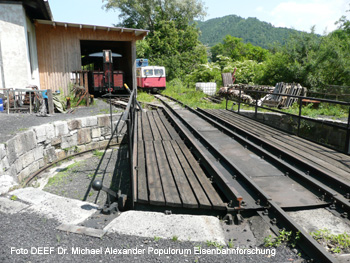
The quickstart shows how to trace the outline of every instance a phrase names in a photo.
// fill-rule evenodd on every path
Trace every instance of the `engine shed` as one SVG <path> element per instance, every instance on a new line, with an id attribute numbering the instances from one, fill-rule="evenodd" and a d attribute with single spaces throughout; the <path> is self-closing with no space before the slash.
<path id="1" fill-rule="evenodd" d="M 72 72 L 79 70 L 101 70 L 102 66 L 102 58 L 88 56 L 93 53 L 102 52 L 102 50 L 108 49 L 119 56 L 113 59 L 113 70 L 123 72 L 124 77 L 124 81 L 129 87 L 136 88 L 137 84 L 136 79 L 136 41 L 142 39 L 148 34 L 148 30 L 121 28 L 59 22 L 44 20 L 35 20 L 35 24 L 40 84 L 40 89 L 51 89 L 54 91 L 61 89 L 66 94 L 68 87 L 72 80 Z"/>

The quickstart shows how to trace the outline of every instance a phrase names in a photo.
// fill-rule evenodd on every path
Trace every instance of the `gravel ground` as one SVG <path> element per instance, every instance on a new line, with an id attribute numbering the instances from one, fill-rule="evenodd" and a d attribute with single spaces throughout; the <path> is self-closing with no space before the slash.
<path id="1" fill-rule="evenodd" d="M 139 237 L 118 235 L 116 234 L 103 236 L 101 239 L 60 231 L 55 228 L 60 224 L 57 221 L 39 217 L 35 214 L 19 213 L 11 215 L 5 214 L 0 212 L 1 221 L 0 228 L 1 233 L 0 244 L 0 262 L 111 262 L 299 262 L 295 253 L 283 246 L 276 249 L 274 256 L 270 255 L 198 255 L 194 255 L 195 247 L 203 249 L 216 249 L 212 246 L 208 248 L 207 244 L 190 242 L 183 242 L 161 239 L 150 239 Z M 145 249 L 144 254 L 132 254 L 126 255 L 110 254 L 106 253 L 107 248 L 118 249 Z M 101 249 L 103 253 L 94 255 L 90 254 L 73 254 L 73 248 L 90 249 Z M 156 249 L 165 252 L 167 248 L 174 249 L 179 249 L 178 254 L 164 255 L 159 255 L 155 254 Z M 43 250 L 38 249 L 46 246 L 48 254 L 45 255 Z M 189 249 L 186 255 L 179 254 L 185 249 Z M 58 254 L 62 249 L 66 249 L 66 254 Z M 51 247 L 54 250 L 49 255 Z M 153 252 L 148 252 L 153 249 Z"/>
<path id="2" fill-rule="evenodd" d="M 62 120 L 72 119 L 89 116 L 103 114 L 109 114 L 110 105 L 106 103 L 100 99 L 95 99 L 96 104 L 89 107 L 80 107 L 76 109 L 74 113 L 65 114 L 61 113 L 55 113 L 54 115 L 47 117 L 39 117 L 35 114 L 23 113 L 15 113 L 7 114 L 4 112 L 0 113 L 0 143 L 6 142 L 8 139 L 12 138 L 15 134 L 26 130 L 31 127 Z M 123 110 L 113 107 L 114 111 L 121 111 Z"/>
<path id="3" fill-rule="evenodd" d="M 106 200 L 106 194 L 102 192 L 98 195 L 96 191 L 92 190 L 87 194 L 88 187 L 93 180 L 102 180 L 104 186 L 110 188 L 116 192 L 120 189 L 123 194 L 129 194 L 129 178 L 127 152 L 127 145 L 123 144 L 119 147 L 110 149 L 106 153 L 103 159 L 102 158 L 103 151 L 96 151 L 92 154 L 85 155 L 75 161 L 67 167 L 63 168 L 59 167 L 55 167 L 54 171 L 56 174 L 50 179 L 48 183 L 43 189 L 48 192 L 69 198 L 81 200 L 87 195 L 86 201 L 91 202 L 97 201 L 98 206 L 103 206 Z M 44 177 L 48 175 L 47 173 L 40 176 Z M 37 182 L 33 182 L 33 186 L 36 186 Z"/>

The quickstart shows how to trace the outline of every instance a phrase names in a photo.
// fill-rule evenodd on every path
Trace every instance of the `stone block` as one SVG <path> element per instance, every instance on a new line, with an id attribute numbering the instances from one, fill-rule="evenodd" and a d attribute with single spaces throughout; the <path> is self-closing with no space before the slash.
<path id="1" fill-rule="evenodd" d="M 25 168 L 34 162 L 34 151 L 32 151 L 34 150 L 30 151 L 26 153 L 22 156 L 20 157 L 22 160 L 22 164 L 23 168 Z"/>
<path id="2" fill-rule="evenodd" d="M 79 135 L 75 134 L 71 136 L 62 136 L 61 148 L 64 149 L 73 147 L 77 145 L 78 139 L 77 141 L 78 136 Z"/>
<path id="3" fill-rule="evenodd" d="M 54 123 L 55 131 L 55 137 L 58 137 L 63 135 L 67 135 L 69 131 L 68 128 L 67 122 L 63 121 L 59 121 Z"/>
<path id="4" fill-rule="evenodd" d="M 96 149 L 99 148 L 99 142 L 93 142 L 87 145 L 86 146 L 86 150 Z"/>
<path id="5" fill-rule="evenodd" d="M 7 157 L 5 157 L 0 161 L 2 165 L 2 166 L 5 170 L 5 171 L 10 168 L 9 162 Z"/>
<path id="6" fill-rule="evenodd" d="M 97 118 L 96 116 L 92 116 L 90 117 L 82 118 L 81 121 L 83 129 L 85 127 L 97 126 Z"/>
<path id="7" fill-rule="evenodd" d="M 4 158 L 6 155 L 6 145 L 4 144 L 0 144 L 0 160 Z"/>
<path id="8" fill-rule="evenodd" d="M 74 130 L 82 128 L 82 124 L 81 120 L 71 120 L 67 122 L 69 130 Z"/>
<path id="9" fill-rule="evenodd" d="M 59 160 L 60 160 L 66 157 L 67 155 L 66 151 L 62 150 L 56 150 L 56 155 Z"/>
<path id="10" fill-rule="evenodd" d="M 77 151 L 80 152 L 86 151 L 86 146 L 85 145 L 81 145 L 77 147 Z"/>
<path id="11" fill-rule="evenodd" d="M 35 132 L 31 130 L 24 133 L 19 134 L 7 141 L 7 154 L 10 165 L 14 163 L 18 157 L 27 152 L 31 150 L 35 147 L 37 143 Z"/>
<path id="12" fill-rule="evenodd" d="M 39 171 L 39 162 L 35 162 L 33 163 L 21 171 L 18 175 L 18 181 L 21 182 L 23 181 L 32 174 L 36 172 L 38 169 Z"/>
<path id="13" fill-rule="evenodd" d="M 90 143 L 91 141 L 91 128 L 85 128 L 78 130 L 77 137 L 77 141 L 78 145 Z"/>
<path id="14" fill-rule="evenodd" d="M 55 149 L 54 147 L 50 147 L 44 150 L 44 156 L 46 163 L 50 163 L 55 161 L 57 160 L 56 151 L 55 153 Z"/>
<path id="15" fill-rule="evenodd" d="M 23 165 L 23 161 L 24 157 L 22 155 L 21 158 L 20 156 L 12 166 L 14 166 L 16 173 L 16 174 L 20 173 L 23 169 L 24 168 Z"/>
<path id="16" fill-rule="evenodd" d="M 104 140 L 105 141 L 100 141 L 99 144 L 99 148 L 104 148 L 108 145 L 108 141 Z"/>
<path id="17" fill-rule="evenodd" d="M 14 177 L 17 177 L 17 173 L 16 170 L 15 165 L 11 165 L 7 171 L 5 172 L 8 174 Z"/>
<path id="18" fill-rule="evenodd" d="M 23 169 L 17 176 L 19 182 L 21 182 L 30 175 L 30 170 L 28 166 L 27 168 Z"/>
<path id="19" fill-rule="evenodd" d="M 45 166 L 46 164 L 44 159 L 39 159 L 41 160 L 38 160 L 39 165 L 39 169 Z"/>
<path id="20" fill-rule="evenodd" d="M 62 140 L 62 137 L 56 137 L 51 139 L 51 144 L 52 146 L 56 146 L 60 144 L 61 144 Z"/>
<path id="21" fill-rule="evenodd" d="M 101 136 L 104 136 L 112 134 L 111 133 L 111 131 L 109 127 L 103 127 L 99 129 L 101 130 Z"/>
<path id="22" fill-rule="evenodd" d="M 38 143 L 43 142 L 47 140 L 46 131 L 46 125 L 42 125 L 38 126 L 33 129 L 36 135 L 37 141 Z"/>
<path id="23" fill-rule="evenodd" d="M 44 127 L 45 125 L 46 135 L 47 139 L 49 140 L 55 137 L 55 128 L 53 124 L 45 124 Z"/>
<path id="24" fill-rule="evenodd" d="M 36 161 L 43 158 L 44 149 L 43 146 L 39 146 L 33 149 L 34 159 Z"/>
<path id="25" fill-rule="evenodd" d="M 98 126 L 101 127 L 110 127 L 110 117 L 108 116 L 98 116 L 97 118 Z"/>
<path id="26" fill-rule="evenodd" d="M 78 130 L 73 130 L 68 133 L 71 135 L 77 134 Z"/>
<path id="27" fill-rule="evenodd" d="M 92 130 L 92 138 L 96 138 L 101 136 L 101 132 L 100 128 L 95 128 L 93 129 Z"/>
<path id="28" fill-rule="evenodd" d="M 1 176 L 0 177 L 0 195 L 7 193 L 12 187 L 18 185 L 17 183 L 12 176 L 8 175 L 3 175 Z"/>

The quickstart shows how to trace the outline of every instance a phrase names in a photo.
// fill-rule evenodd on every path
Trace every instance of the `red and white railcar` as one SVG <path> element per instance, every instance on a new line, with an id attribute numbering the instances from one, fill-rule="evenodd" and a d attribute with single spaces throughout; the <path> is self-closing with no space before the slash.
<path id="1" fill-rule="evenodd" d="M 139 67 L 136 69 L 137 79 L 137 87 L 143 90 L 147 90 L 149 91 L 156 92 L 159 90 L 164 90 L 166 87 L 166 81 L 165 68 L 162 66 L 146 66 L 144 67 Z"/>

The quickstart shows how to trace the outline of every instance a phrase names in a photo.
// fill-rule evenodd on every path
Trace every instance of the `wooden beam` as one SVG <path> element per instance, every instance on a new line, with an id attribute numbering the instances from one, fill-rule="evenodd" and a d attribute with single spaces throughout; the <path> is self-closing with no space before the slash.
<path id="1" fill-rule="evenodd" d="M 52 90 L 50 89 L 47 90 L 48 104 L 48 110 L 50 115 L 54 114 L 54 108 L 53 99 Z"/>
<path id="2" fill-rule="evenodd" d="M 86 106 L 89 106 L 90 104 L 90 99 L 89 101 L 90 96 L 88 88 L 88 73 L 86 70 L 84 73 L 83 71 L 84 79 L 84 84 L 86 95 Z"/>

